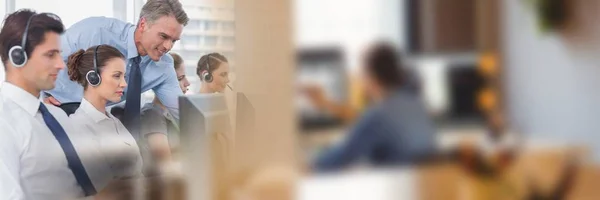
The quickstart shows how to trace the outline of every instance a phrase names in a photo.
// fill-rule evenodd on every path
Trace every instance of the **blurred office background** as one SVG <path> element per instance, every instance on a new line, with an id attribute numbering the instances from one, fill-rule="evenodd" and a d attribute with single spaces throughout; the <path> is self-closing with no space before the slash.
<path id="1" fill-rule="evenodd" d="M 402 58 L 413 80 L 417 80 L 428 111 L 436 123 L 438 147 L 445 150 L 460 148 L 464 144 L 486 146 L 498 135 L 512 135 L 519 138 L 515 145 L 525 149 L 550 149 L 555 150 L 572 147 L 585 149 L 585 160 L 595 164 L 600 160 L 599 123 L 595 122 L 600 116 L 600 95 L 595 88 L 600 84 L 600 62 L 598 58 L 600 25 L 597 21 L 600 3 L 590 1 L 538 0 L 524 1 L 520 0 L 490 1 L 466 0 L 379 0 L 331 1 L 301 0 L 294 1 L 295 31 L 294 40 L 297 53 L 297 82 L 319 83 L 330 99 L 360 110 L 368 106 L 360 89 L 359 69 L 362 52 L 367 45 L 382 39 L 388 41 L 401 51 Z M 352 125 L 323 110 L 314 109 L 301 94 L 296 100 L 299 132 L 298 139 L 307 160 L 343 139 Z M 360 185 L 357 177 L 347 179 L 329 180 L 331 184 L 357 184 L 348 188 L 367 188 L 368 184 Z M 303 189 L 325 192 L 312 186 L 323 183 L 311 179 L 303 183 Z M 332 192 L 330 198 L 351 198 L 359 193 L 338 196 Z M 545 166 L 561 166 L 559 161 Z M 521 176 L 535 176 L 527 172 Z M 532 168 L 542 171 L 540 165 Z M 390 195 L 381 199 L 394 199 Z M 411 199 L 415 196 L 402 196 Z"/>
<path id="2" fill-rule="evenodd" d="M 401 51 L 403 61 L 411 77 L 419 86 L 428 111 L 435 120 L 440 134 L 452 135 L 456 133 L 482 135 L 485 131 L 485 111 L 499 109 L 499 84 L 500 70 L 494 70 L 486 75 L 485 70 L 489 68 L 499 68 L 499 60 L 501 55 L 498 13 L 496 3 L 467 0 L 447 1 L 380 0 L 376 1 L 328 1 L 304 0 L 294 2 L 296 31 L 295 37 L 299 63 L 298 70 L 299 82 L 317 82 L 324 87 L 327 95 L 334 100 L 344 104 L 351 105 L 358 110 L 367 106 L 362 97 L 364 91 L 360 91 L 359 69 L 361 56 L 366 47 L 374 42 L 381 40 L 388 41 Z M 301 95 L 298 100 L 302 133 L 308 134 L 317 133 L 327 135 L 346 131 L 345 126 L 340 126 L 339 121 L 324 113 L 317 114 L 304 102 Z"/>
<path id="3" fill-rule="evenodd" d="M 360 107 L 360 92 L 353 87 L 362 50 L 370 43 L 380 39 L 388 40 L 401 50 L 408 69 L 420 80 L 424 99 L 431 114 L 436 120 L 440 133 L 485 133 L 485 118 L 489 113 L 501 112 L 507 128 L 535 141 L 586 145 L 592 151 L 595 158 L 600 161 L 600 145 L 597 134 L 600 127 L 595 121 L 600 117 L 599 93 L 594 88 L 599 84 L 598 51 L 598 24 L 593 22 L 598 3 L 579 1 L 570 2 L 557 0 L 527 1 L 512 0 L 500 1 L 455 0 L 451 1 L 422 0 L 331 1 L 302 0 L 294 2 L 296 31 L 295 38 L 300 57 L 300 79 L 316 82 L 321 81 L 329 95 L 336 100 Z M 341 77 L 338 70 L 317 70 L 301 66 L 307 63 L 318 65 L 319 59 L 324 68 L 343 68 L 345 75 Z M 310 56 L 301 57 L 310 53 L 324 55 L 311 60 Z M 312 128 L 310 119 L 306 119 L 307 126 Z M 325 125 L 317 124 L 325 129 Z"/>

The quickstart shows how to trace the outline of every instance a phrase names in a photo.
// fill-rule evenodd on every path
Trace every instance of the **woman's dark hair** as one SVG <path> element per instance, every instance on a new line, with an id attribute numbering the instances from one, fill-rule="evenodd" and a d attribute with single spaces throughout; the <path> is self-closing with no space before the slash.
<path id="1" fill-rule="evenodd" d="M 170 54 L 172 57 L 174 61 L 174 66 L 175 70 L 179 69 L 183 63 L 183 60 L 181 56 L 176 53 L 172 52 Z"/>
<path id="2" fill-rule="evenodd" d="M 364 61 L 364 65 L 368 74 L 375 78 L 378 83 L 382 85 L 386 89 L 391 89 L 401 87 L 404 83 L 405 76 L 401 61 L 400 55 L 392 45 L 388 43 L 383 42 L 379 42 L 372 46 L 367 53 Z"/>
<path id="3" fill-rule="evenodd" d="M 89 71 L 94 70 L 94 53 L 96 46 L 93 46 L 84 51 L 81 49 L 70 55 L 67 62 L 68 73 L 70 80 L 75 81 L 80 84 L 86 88 L 88 84 L 86 76 Z M 102 69 L 106 65 L 108 61 L 114 58 L 119 58 L 124 59 L 124 55 L 117 49 L 109 45 L 100 45 L 96 53 L 98 73 L 101 73 Z"/>
<path id="4" fill-rule="evenodd" d="M 27 9 L 22 9 L 10 14 L 4 19 L 2 28 L 0 32 L 0 55 L 2 62 L 6 64 L 9 58 L 8 57 L 9 50 L 14 46 L 21 45 L 23 34 L 25 30 L 27 22 L 31 16 L 38 14 L 35 11 Z M 56 15 L 50 14 L 40 14 L 32 18 L 28 29 L 27 40 L 24 49 L 29 58 L 35 47 L 44 42 L 45 40 L 45 33 L 52 32 L 59 34 L 63 33 L 65 29 L 63 23 Z"/>
<path id="5" fill-rule="evenodd" d="M 223 62 L 227 63 L 228 61 L 225 56 L 222 55 L 218 53 L 211 53 L 206 55 L 205 55 L 200 58 L 197 65 L 197 74 L 202 80 L 202 76 L 201 73 L 206 70 L 210 73 L 211 73 L 217 69 L 220 65 Z"/>

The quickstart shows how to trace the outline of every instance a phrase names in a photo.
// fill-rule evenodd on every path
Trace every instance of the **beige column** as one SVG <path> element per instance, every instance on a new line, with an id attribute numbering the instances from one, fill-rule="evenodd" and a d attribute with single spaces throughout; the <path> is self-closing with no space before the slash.
<path id="1" fill-rule="evenodd" d="M 255 128 L 237 127 L 238 131 L 235 136 L 234 169 L 239 170 L 253 169 L 276 164 L 295 164 L 297 148 L 297 136 L 294 106 L 295 54 L 293 38 L 292 1 L 288 0 L 256 0 L 248 1 L 235 1 L 236 41 L 236 53 L 235 57 L 236 67 L 236 79 L 233 85 L 236 91 L 247 94 L 256 111 Z"/>

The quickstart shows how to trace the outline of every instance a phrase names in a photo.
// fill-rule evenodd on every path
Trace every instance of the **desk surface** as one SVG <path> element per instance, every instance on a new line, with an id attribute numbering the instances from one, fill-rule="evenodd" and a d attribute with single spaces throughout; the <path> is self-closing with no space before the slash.
<path id="1" fill-rule="evenodd" d="M 304 152 L 305 157 L 312 158 L 316 152 L 317 153 L 323 149 L 328 147 L 343 139 L 348 129 L 347 127 L 337 127 L 328 129 L 305 132 L 300 134 L 300 144 L 301 152 Z M 437 140 L 438 147 L 442 150 L 447 150 L 457 146 L 458 145 L 463 142 L 467 142 L 477 144 L 485 142 L 485 131 L 482 127 L 476 126 L 465 126 L 463 127 L 446 127 L 438 129 Z"/>

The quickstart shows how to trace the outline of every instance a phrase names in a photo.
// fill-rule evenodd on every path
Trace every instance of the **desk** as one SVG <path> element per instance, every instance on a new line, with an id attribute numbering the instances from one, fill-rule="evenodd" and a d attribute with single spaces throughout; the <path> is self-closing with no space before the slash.
<path id="1" fill-rule="evenodd" d="M 336 127 L 334 128 L 326 129 L 322 130 L 318 130 L 307 132 L 301 133 L 299 139 L 300 143 L 299 145 L 300 151 L 302 155 L 301 157 L 306 159 L 311 160 L 320 152 L 324 149 L 340 141 L 344 136 L 348 129 L 344 127 Z"/>
<path id="2" fill-rule="evenodd" d="M 374 199 L 381 200 L 404 199 L 423 199 L 427 200 L 444 199 L 451 200 L 455 199 L 466 200 L 495 199 L 499 200 L 526 199 L 532 192 L 529 184 L 531 183 L 546 193 L 549 187 L 555 185 L 562 168 L 564 160 L 570 155 L 562 150 L 539 151 L 523 153 L 510 168 L 495 176 L 477 176 L 464 170 L 458 166 L 450 163 L 414 168 L 403 167 L 391 170 L 367 171 L 354 171 L 338 174 L 305 177 L 297 185 L 297 199 L 301 200 L 324 199 Z M 600 183 L 600 167 L 592 164 L 585 164 L 576 169 L 577 175 L 572 185 L 572 190 L 566 195 L 566 199 L 587 200 L 597 199 L 600 193 L 597 187 Z M 529 183 L 528 178 L 534 181 Z"/>
<path id="3" fill-rule="evenodd" d="M 524 199 L 532 192 L 528 184 L 533 183 L 543 192 L 549 190 L 554 187 L 561 174 L 566 159 L 575 155 L 567 152 L 578 151 L 577 156 L 581 156 L 584 161 L 586 160 L 585 148 L 578 146 L 569 146 L 558 142 L 534 140 L 523 143 L 522 150 L 515 160 L 513 164 L 500 174 L 492 178 L 486 177 L 479 177 L 464 171 L 449 168 L 437 173 L 413 172 L 421 174 L 416 178 L 401 178 L 401 183 L 391 183 L 383 178 L 378 178 L 377 173 L 365 176 L 369 179 L 379 180 L 380 187 L 390 187 L 386 184 L 398 184 L 403 187 L 407 185 L 402 183 L 411 180 L 417 185 L 416 179 L 420 181 L 419 188 L 410 186 L 411 190 L 427 189 L 427 192 L 410 193 L 405 196 L 394 196 L 395 194 L 383 194 L 381 190 L 374 188 L 366 192 L 362 195 L 372 193 L 386 199 L 392 199 L 399 197 L 410 199 L 414 197 L 418 199 L 491 199 Z M 572 186 L 572 191 L 567 195 L 567 199 L 596 199 L 600 196 L 600 192 L 597 188 L 600 183 L 600 167 L 592 163 L 585 163 L 576 170 L 578 174 Z M 343 138 L 345 131 L 344 127 L 303 134 L 299 137 L 304 158 L 311 160 L 319 149 L 330 145 Z M 463 142 L 480 145 L 486 141 L 483 129 L 473 128 L 459 128 L 439 130 L 438 139 L 438 145 L 442 150 L 449 149 Z M 312 193 L 330 187 L 338 187 L 341 180 L 349 180 L 345 178 L 324 180 L 319 178 L 308 177 L 301 185 L 299 190 L 308 193 L 298 199 L 310 199 L 321 192 Z M 440 176 L 449 176 L 447 183 L 456 187 L 442 187 L 433 185 L 440 184 Z M 320 188 L 312 188 L 308 183 L 325 184 Z M 440 192 L 434 192 L 439 189 L 445 191 L 446 196 L 439 196 Z M 347 189 L 359 187 L 350 183 Z M 329 195 L 345 195 L 332 193 Z M 427 181 L 422 179 L 429 177 Z"/>
<path id="4" fill-rule="evenodd" d="M 349 128 L 347 127 L 337 127 L 329 129 L 318 130 L 300 133 L 300 143 L 299 148 L 303 158 L 311 159 L 324 148 L 328 147 L 343 139 Z M 439 128 L 436 137 L 438 148 L 443 151 L 449 150 L 457 146 L 462 143 L 467 142 L 473 144 L 482 144 L 485 140 L 485 130 L 479 126 L 464 126 L 462 127 L 447 127 Z"/>
<path id="5" fill-rule="evenodd" d="M 451 165 L 439 165 L 419 168 L 412 168 L 406 167 L 397 169 L 393 169 L 374 171 L 358 171 L 342 174 L 306 177 L 298 182 L 296 192 L 298 200 L 335 199 L 354 200 L 371 199 L 375 200 L 418 199 L 430 200 L 443 199 L 451 200 L 458 199 L 461 185 L 459 183 L 461 178 L 459 169 L 455 166 Z"/>

